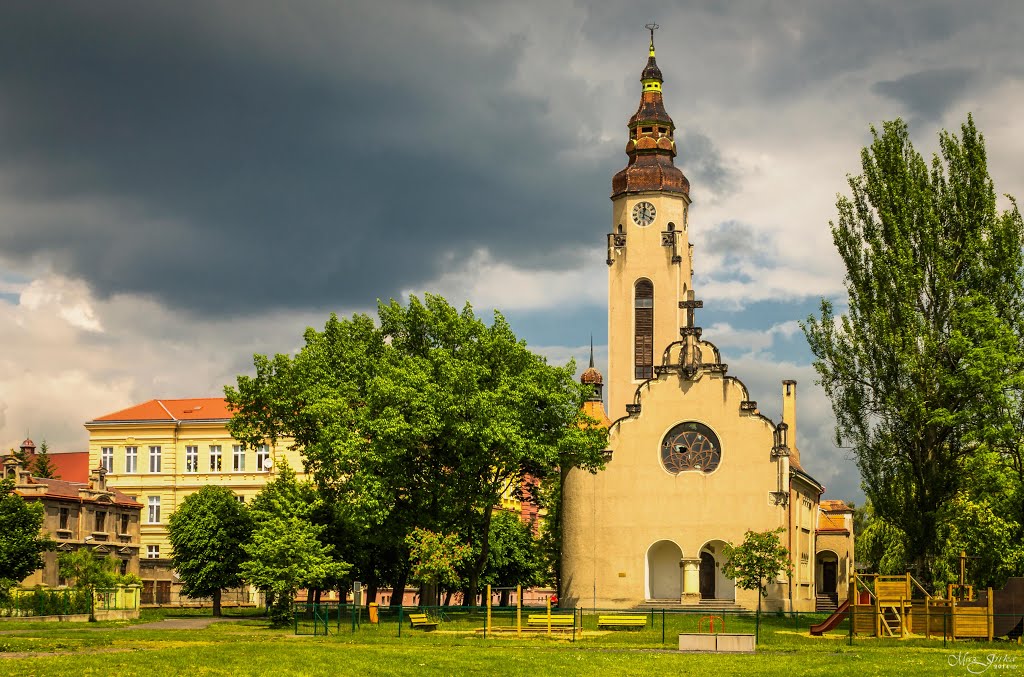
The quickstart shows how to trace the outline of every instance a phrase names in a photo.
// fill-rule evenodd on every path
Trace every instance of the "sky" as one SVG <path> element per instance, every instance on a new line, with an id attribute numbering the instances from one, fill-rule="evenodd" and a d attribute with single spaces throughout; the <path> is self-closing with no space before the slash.
<path id="1" fill-rule="evenodd" d="M 329 313 L 374 312 L 377 300 L 435 291 L 486 316 L 498 308 L 533 349 L 555 362 L 586 363 L 592 334 L 599 368 L 605 369 L 607 350 L 605 235 L 611 227 L 610 181 L 625 164 L 626 123 L 637 107 L 648 37 L 643 25 L 654 20 L 665 103 L 677 126 L 677 162 L 691 182 L 695 288 L 705 305 L 697 321 L 768 417 L 780 418 L 782 378 L 798 380 L 798 442 L 804 467 L 827 487 L 826 497 L 863 500 L 850 450 L 836 447 L 832 407 L 819 386 L 799 323 L 826 297 L 844 304 L 843 271 L 828 225 L 874 124 L 900 116 L 923 154 L 934 153 L 939 129 L 957 130 L 970 111 L 987 139 L 990 169 L 998 192 L 1024 196 L 1024 52 L 1020 46 L 1024 15 L 1016 1 L 599 2 L 426 0 L 93 2 L 5 2 L 0 13 L 0 445 L 15 447 L 28 435 L 58 451 L 86 450 L 84 421 L 151 398 L 216 396 L 252 365 L 252 354 L 295 351 L 306 326 L 322 326 Z"/>

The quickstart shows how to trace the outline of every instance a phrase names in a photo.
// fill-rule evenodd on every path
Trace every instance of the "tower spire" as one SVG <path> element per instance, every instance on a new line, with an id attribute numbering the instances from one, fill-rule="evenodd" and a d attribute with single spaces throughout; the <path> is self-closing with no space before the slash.
<path id="1" fill-rule="evenodd" d="M 650 38 L 649 55 L 652 59 L 655 55 L 654 36 L 654 31 L 661 27 L 656 23 L 653 22 L 645 25 L 645 26 L 650 32 Z"/>
<path id="2" fill-rule="evenodd" d="M 650 34 L 649 57 L 640 77 L 642 85 L 640 105 L 628 123 L 629 137 L 626 146 L 628 165 L 613 177 L 612 188 L 613 199 L 622 194 L 659 191 L 689 195 L 689 182 L 673 161 L 677 153 L 674 135 L 676 130 L 675 125 L 665 108 L 662 96 L 663 75 L 656 61 L 654 42 L 654 32 L 659 26 L 655 23 L 645 25 Z"/>
<path id="3" fill-rule="evenodd" d="M 589 368 L 595 368 L 594 357 L 593 339 L 593 335 L 591 333 L 590 340 L 590 351 Z"/>

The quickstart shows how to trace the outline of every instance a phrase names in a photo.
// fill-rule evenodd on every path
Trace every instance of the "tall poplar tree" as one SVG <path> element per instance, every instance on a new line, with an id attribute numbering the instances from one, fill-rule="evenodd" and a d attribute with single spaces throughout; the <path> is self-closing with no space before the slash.
<path id="1" fill-rule="evenodd" d="M 881 132 L 872 127 L 873 142 L 861 152 L 862 174 L 848 178 L 851 195 L 837 198 L 838 221 L 830 223 L 834 241 L 846 268 L 847 311 L 836 318 L 831 301 L 822 300 L 820 317 L 811 316 L 803 326 L 822 383 L 835 411 L 837 443 L 852 449 L 876 517 L 899 529 L 905 539 L 905 562 L 929 581 L 944 545 L 940 541 L 942 508 L 965 487 L 973 468 L 973 459 L 1005 425 L 995 403 L 1020 390 L 1019 375 L 1022 366 L 1019 335 L 1022 294 L 1022 222 L 1015 201 L 1001 213 L 988 169 L 983 138 L 969 116 L 959 135 L 941 132 L 938 152 L 929 165 L 914 148 L 903 120 L 884 123 Z"/>

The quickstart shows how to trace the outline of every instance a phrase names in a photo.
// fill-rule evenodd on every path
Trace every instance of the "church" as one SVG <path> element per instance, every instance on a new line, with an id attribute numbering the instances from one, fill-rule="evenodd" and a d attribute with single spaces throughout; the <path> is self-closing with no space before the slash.
<path id="1" fill-rule="evenodd" d="M 608 293 L 608 411 L 602 405 L 603 376 L 592 365 L 581 378 L 596 390 L 586 410 L 610 428 L 606 469 L 594 474 L 574 468 L 567 475 L 563 497 L 563 604 L 592 608 L 705 605 L 756 608 L 758 592 L 739 589 L 723 572 L 725 543 L 740 544 L 746 531 L 782 530 L 781 542 L 790 552 L 793 573 L 770 584 L 765 609 L 813 611 L 821 585 L 822 560 L 816 557 L 816 537 L 823 486 L 802 468 L 797 442 L 796 381 L 782 381 L 783 420 L 776 422 L 761 413 L 741 380 L 729 374 L 716 346 L 703 338 L 695 316 L 703 304 L 693 288 L 693 246 L 689 241 L 690 183 L 676 164 L 675 126 L 662 101 L 663 76 L 656 62 L 652 29 L 647 66 L 642 70 L 640 104 L 628 123 L 627 166 L 612 177 L 611 232 L 607 234 Z M 844 581 L 852 572 L 852 527 L 846 537 L 844 555 L 831 562 L 831 584 L 845 598 Z"/>

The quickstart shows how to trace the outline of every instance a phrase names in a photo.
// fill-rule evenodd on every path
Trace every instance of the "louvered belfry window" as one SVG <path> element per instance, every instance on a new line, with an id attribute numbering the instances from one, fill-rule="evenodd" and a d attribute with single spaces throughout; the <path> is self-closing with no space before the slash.
<path id="1" fill-rule="evenodd" d="M 653 348 L 654 304 L 653 285 L 649 280 L 643 279 L 637 282 L 635 286 L 635 379 L 645 379 L 653 377 Z"/>

